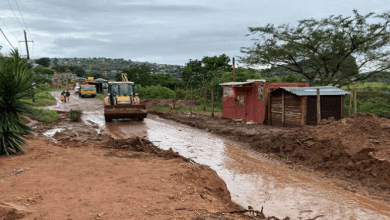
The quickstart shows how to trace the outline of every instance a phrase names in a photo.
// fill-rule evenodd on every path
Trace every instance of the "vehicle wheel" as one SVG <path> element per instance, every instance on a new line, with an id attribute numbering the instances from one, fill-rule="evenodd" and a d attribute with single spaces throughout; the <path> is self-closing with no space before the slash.
<path id="1" fill-rule="evenodd" d="M 105 117 L 105 121 L 108 122 L 112 122 L 112 119 L 109 119 Z"/>

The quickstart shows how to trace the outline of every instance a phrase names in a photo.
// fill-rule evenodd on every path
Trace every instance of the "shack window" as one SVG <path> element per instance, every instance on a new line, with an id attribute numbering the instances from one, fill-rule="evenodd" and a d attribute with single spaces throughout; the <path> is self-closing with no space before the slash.
<path id="1" fill-rule="evenodd" d="M 234 93 L 231 87 L 224 87 L 224 97 L 226 98 L 234 95 Z"/>
<path id="2" fill-rule="evenodd" d="M 259 85 L 258 90 L 258 99 L 261 99 L 259 100 L 263 99 L 263 86 L 261 85 Z"/>

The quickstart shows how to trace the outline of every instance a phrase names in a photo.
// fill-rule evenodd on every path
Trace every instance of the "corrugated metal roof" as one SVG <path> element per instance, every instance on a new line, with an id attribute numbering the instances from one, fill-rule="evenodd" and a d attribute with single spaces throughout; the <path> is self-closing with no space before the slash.
<path id="1" fill-rule="evenodd" d="M 320 90 L 320 95 L 346 95 L 350 93 L 346 91 L 332 86 L 317 86 L 315 87 L 281 87 L 281 89 L 292 93 L 298 96 L 316 96 L 317 94 L 317 88 L 321 89 Z"/>
<path id="2" fill-rule="evenodd" d="M 225 82 L 227 83 L 222 83 L 218 85 L 225 86 L 237 86 L 250 85 L 253 83 L 251 82 Z"/>

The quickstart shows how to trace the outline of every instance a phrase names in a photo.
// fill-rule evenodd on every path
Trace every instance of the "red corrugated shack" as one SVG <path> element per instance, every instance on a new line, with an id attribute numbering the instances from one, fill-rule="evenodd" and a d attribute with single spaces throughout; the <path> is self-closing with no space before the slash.
<path id="1" fill-rule="evenodd" d="M 220 84 L 223 88 L 222 115 L 222 117 L 233 119 L 241 119 L 247 121 L 251 121 L 259 123 L 263 123 L 267 119 L 269 102 L 268 96 L 270 92 L 281 87 L 307 87 L 311 84 L 307 83 L 274 82 L 267 83 L 265 80 L 249 80 L 246 82 L 228 82 Z"/>

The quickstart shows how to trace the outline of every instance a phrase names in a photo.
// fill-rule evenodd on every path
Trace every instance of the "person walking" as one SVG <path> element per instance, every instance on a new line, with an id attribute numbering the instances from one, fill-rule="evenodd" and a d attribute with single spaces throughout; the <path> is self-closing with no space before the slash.
<path id="1" fill-rule="evenodd" d="M 61 101 L 65 102 L 66 103 L 67 92 L 64 90 L 61 92 Z"/>
<path id="2" fill-rule="evenodd" d="M 66 91 L 66 98 L 69 103 L 70 101 L 70 93 L 68 89 Z"/>

